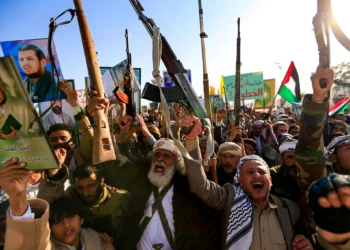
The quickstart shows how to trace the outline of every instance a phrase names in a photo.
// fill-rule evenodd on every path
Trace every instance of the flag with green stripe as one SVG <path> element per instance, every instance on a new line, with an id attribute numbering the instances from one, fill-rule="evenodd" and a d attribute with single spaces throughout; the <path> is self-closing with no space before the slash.
<path id="1" fill-rule="evenodd" d="M 287 101 L 292 104 L 294 102 L 301 102 L 300 85 L 298 73 L 293 61 L 292 61 L 284 78 L 282 82 L 279 90 L 278 93 L 281 97 Z"/>

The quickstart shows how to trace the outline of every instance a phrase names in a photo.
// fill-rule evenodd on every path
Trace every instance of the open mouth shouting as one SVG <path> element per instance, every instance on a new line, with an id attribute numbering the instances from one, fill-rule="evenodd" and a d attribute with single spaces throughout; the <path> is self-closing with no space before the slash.
<path id="1" fill-rule="evenodd" d="M 261 182 L 256 182 L 252 184 L 252 186 L 255 191 L 259 191 L 263 190 L 264 184 Z"/>
<path id="2" fill-rule="evenodd" d="M 154 172 L 159 173 L 164 173 L 165 167 L 166 166 L 162 163 L 155 163 L 154 168 Z"/>

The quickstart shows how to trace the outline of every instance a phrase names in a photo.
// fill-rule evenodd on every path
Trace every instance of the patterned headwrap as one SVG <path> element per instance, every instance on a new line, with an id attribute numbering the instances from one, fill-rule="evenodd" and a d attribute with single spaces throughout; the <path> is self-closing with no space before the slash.
<path id="1" fill-rule="evenodd" d="M 252 205 L 250 200 L 241 187 L 239 186 L 238 179 L 240 175 L 240 169 L 246 162 L 251 161 L 258 161 L 268 168 L 267 163 L 260 157 L 256 155 L 251 155 L 241 158 L 238 164 L 236 174 L 234 178 L 235 187 L 235 196 L 232 208 L 230 214 L 228 223 L 226 243 L 226 249 L 249 249 L 251 245 L 252 241 L 253 231 L 253 214 Z"/>
<path id="2" fill-rule="evenodd" d="M 350 135 L 344 135 L 346 136 L 341 136 L 336 138 L 330 142 L 331 143 L 327 146 L 324 156 L 325 154 L 325 158 L 327 158 L 334 153 L 335 149 L 339 146 L 343 145 L 348 144 L 350 143 Z"/>
<path id="3" fill-rule="evenodd" d="M 175 145 L 173 140 L 166 138 L 161 138 L 154 143 L 153 148 L 153 153 L 160 149 L 166 150 L 171 152 L 172 153 L 176 155 L 181 155 L 180 151 L 178 149 Z"/>

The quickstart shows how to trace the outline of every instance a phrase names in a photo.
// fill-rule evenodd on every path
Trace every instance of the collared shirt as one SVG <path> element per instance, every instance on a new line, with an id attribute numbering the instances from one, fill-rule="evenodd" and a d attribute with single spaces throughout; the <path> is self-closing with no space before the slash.
<path id="1" fill-rule="evenodd" d="M 148 250 L 153 249 L 152 245 L 160 243 L 164 245 L 162 250 L 171 250 L 171 248 L 164 231 L 157 209 L 152 218 L 146 228 L 137 247 L 138 250 Z M 175 232 L 173 216 L 173 209 L 172 202 L 174 190 L 174 186 L 172 186 L 163 198 L 162 203 L 169 226 L 171 231 L 174 239 L 174 232 Z M 151 217 L 152 215 L 152 205 L 154 202 L 154 196 L 152 191 L 147 204 L 144 216 L 141 221 L 141 223 L 146 216 Z M 162 188 L 159 188 L 159 192 L 161 192 Z"/>
<path id="2" fill-rule="evenodd" d="M 28 183 L 27 186 L 26 195 L 27 193 L 27 198 L 32 199 L 36 198 L 39 190 L 40 180 L 38 183 L 31 185 L 33 184 Z"/>
<path id="3" fill-rule="evenodd" d="M 261 211 L 260 209 L 253 205 L 253 222 L 254 226 L 253 231 L 253 240 L 249 250 L 285 250 L 287 249 L 281 225 L 276 211 L 277 207 L 272 201 L 269 201 L 268 206 L 265 210 Z"/>

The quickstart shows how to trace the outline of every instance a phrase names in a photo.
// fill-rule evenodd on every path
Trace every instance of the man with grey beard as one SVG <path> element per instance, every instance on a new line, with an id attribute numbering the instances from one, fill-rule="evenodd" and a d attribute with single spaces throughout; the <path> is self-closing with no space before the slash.
<path id="1" fill-rule="evenodd" d="M 202 202 L 200 199 L 190 192 L 189 186 L 185 170 L 184 159 L 172 140 L 164 138 L 155 142 L 152 152 L 152 160 L 148 168 L 146 166 L 128 165 L 128 173 L 131 174 L 136 171 L 137 175 L 132 179 L 133 185 L 124 186 L 132 195 L 126 220 L 125 236 L 120 249 L 136 249 L 149 250 L 161 245 L 163 249 L 219 249 L 220 239 L 219 224 L 219 220 L 215 211 Z M 128 179 L 131 177 L 125 175 L 126 172 L 119 171 L 114 169 L 120 175 L 111 178 L 120 178 L 119 184 L 121 179 Z M 108 169 L 112 171 L 115 166 L 108 168 L 104 168 L 104 172 Z"/>

